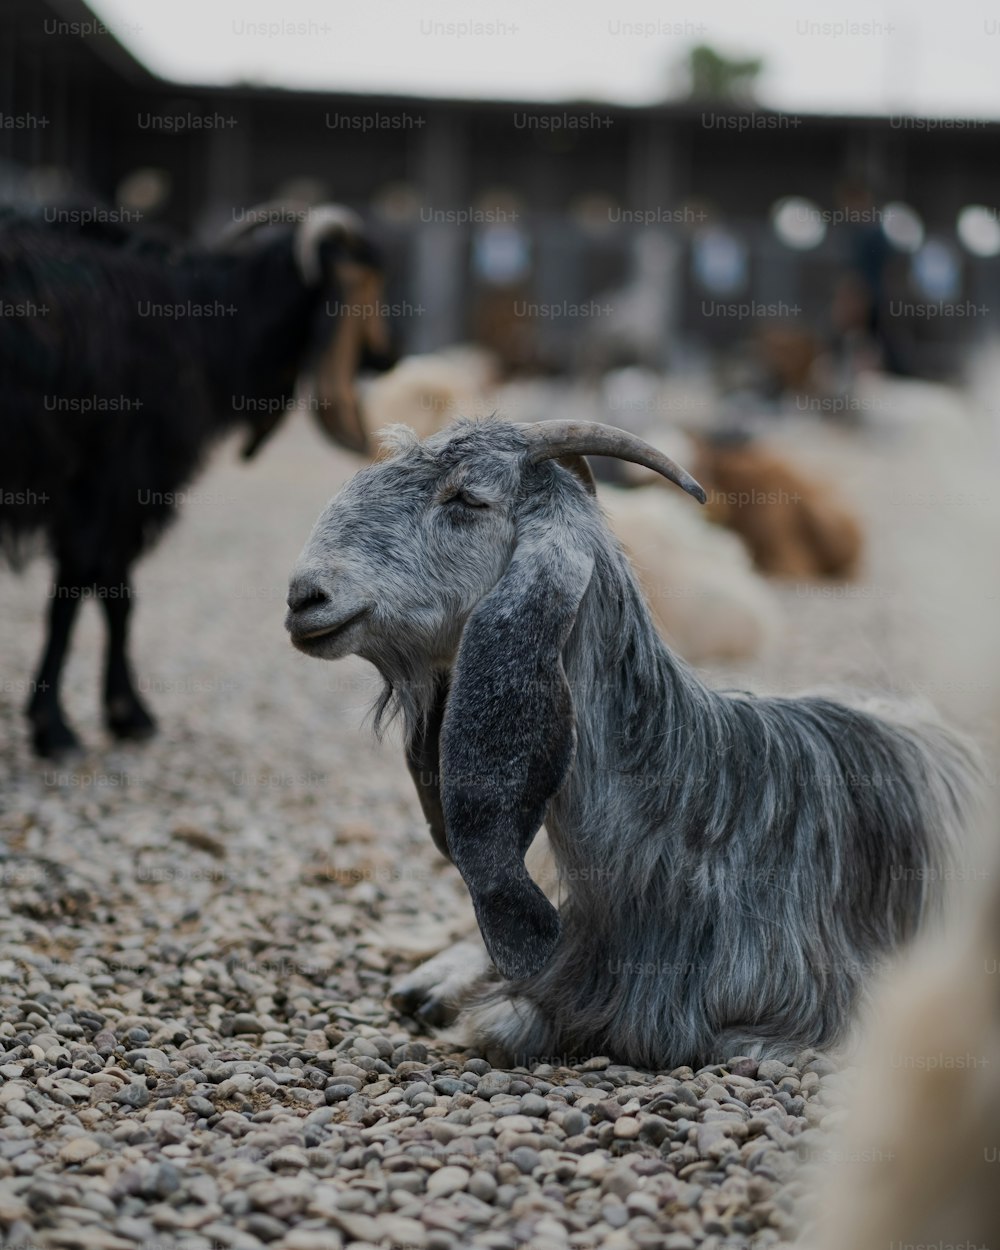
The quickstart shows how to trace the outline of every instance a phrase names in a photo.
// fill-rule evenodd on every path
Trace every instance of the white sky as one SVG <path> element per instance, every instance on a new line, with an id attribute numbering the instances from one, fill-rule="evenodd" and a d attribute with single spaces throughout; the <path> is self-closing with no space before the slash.
<path id="1" fill-rule="evenodd" d="M 204 83 L 253 82 L 292 87 L 516 99 L 563 100 L 579 98 L 641 104 L 665 97 L 672 82 L 671 70 L 692 44 L 705 41 L 730 55 L 762 55 L 767 63 L 760 94 L 765 104 L 790 111 L 901 113 L 1000 118 L 1000 8 L 977 0 L 799 0 L 701 0 L 670 4 L 641 0 L 395 0 L 89 0 L 94 10 L 146 64 L 169 78 Z M 493 26 L 492 33 L 466 29 L 476 22 Z M 862 31 L 842 31 L 847 22 L 868 24 Z M 654 33 L 626 33 L 648 24 Z M 252 27 L 283 26 L 273 34 Z"/>

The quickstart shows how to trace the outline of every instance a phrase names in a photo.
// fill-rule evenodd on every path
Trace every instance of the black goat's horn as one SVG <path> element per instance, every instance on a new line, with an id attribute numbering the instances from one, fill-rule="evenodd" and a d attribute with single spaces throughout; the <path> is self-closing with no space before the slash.
<path id="1" fill-rule="evenodd" d="M 259 229 L 278 224 L 295 224 L 294 252 L 297 267 L 304 280 L 311 285 L 317 284 L 321 278 L 319 247 L 324 239 L 335 237 L 357 240 L 363 236 L 363 221 L 352 209 L 336 204 L 309 205 L 287 201 L 274 200 L 261 203 L 247 210 L 241 221 L 231 223 L 218 237 L 215 246 L 222 250 L 231 248 Z"/>
<path id="2" fill-rule="evenodd" d="M 707 498 L 704 489 L 690 474 L 666 455 L 633 434 L 619 428 L 599 423 L 566 420 L 543 422 L 523 426 L 529 445 L 529 457 L 533 463 L 569 456 L 597 455 L 611 457 L 639 464 L 661 474 L 703 504 Z"/>
<path id="3" fill-rule="evenodd" d="M 240 220 L 231 222 L 219 234 L 215 241 L 215 247 L 224 250 L 239 242 L 246 236 L 261 228 L 299 219 L 304 209 L 278 200 L 262 202 L 246 210 Z"/>
<path id="4" fill-rule="evenodd" d="M 364 232 L 363 222 L 359 215 L 345 206 L 334 204 L 322 204 L 310 208 L 297 228 L 294 244 L 296 264 L 304 280 L 311 285 L 320 283 L 322 275 L 319 253 L 320 244 L 331 237 L 357 241 L 363 238 Z"/>

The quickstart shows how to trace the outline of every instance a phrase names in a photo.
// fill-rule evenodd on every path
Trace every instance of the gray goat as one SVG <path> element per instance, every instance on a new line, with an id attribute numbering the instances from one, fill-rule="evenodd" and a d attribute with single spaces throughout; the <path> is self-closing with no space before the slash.
<path id="1" fill-rule="evenodd" d="M 738 1054 L 784 1057 L 804 1046 L 828 1046 L 844 1036 L 871 965 L 913 934 L 933 903 L 971 802 L 976 766 L 971 752 L 955 734 L 907 712 L 868 711 L 822 697 L 766 698 L 710 690 L 672 654 L 656 632 L 632 570 L 601 515 L 584 454 L 612 455 L 654 468 L 701 500 L 701 486 L 670 460 L 630 434 L 604 426 L 564 421 L 527 426 L 494 419 L 458 422 L 422 442 L 402 426 L 391 430 L 383 458 L 352 478 L 320 517 L 291 578 L 287 627 L 298 649 L 325 660 L 356 654 L 376 665 L 386 682 L 375 720 L 402 713 L 408 762 L 436 845 L 457 867 L 470 891 L 486 952 L 462 965 L 469 946 L 427 964 L 400 987 L 400 1002 L 429 1011 L 454 998 L 472 1044 L 515 1063 L 601 1053 L 650 1068 L 713 1062 Z M 561 904 L 557 910 L 527 873 L 523 857 L 544 820 L 558 870 Z"/>

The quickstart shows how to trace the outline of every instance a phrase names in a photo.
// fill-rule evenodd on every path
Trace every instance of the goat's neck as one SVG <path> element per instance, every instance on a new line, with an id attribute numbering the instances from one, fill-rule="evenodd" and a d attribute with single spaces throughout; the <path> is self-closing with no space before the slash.
<path id="1" fill-rule="evenodd" d="M 706 712 L 719 700 L 661 640 L 627 561 L 616 550 L 603 553 L 581 606 L 576 626 L 564 652 L 564 663 L 573 696 L 577 733 L 577 751 L 571 775 L 550 807 L 546 822 L 557 852 L 609 823 L 620 824 L 627 814 L 654 808 L 668 775 L 677 769 L 680 755 L 705 728 Z"/>
<path id="2" fill-rule="evenodd" d="M 260 402 L 292 398 L 296 376 L 302 366 L 310 325 L 319 296 L 304 286 L 295 269 L 289 247 L 276 245 L 251 256 L 208 255 L 191 264 L 186 278 L 191 300 L 206 305 L 218 322 L 203 340 L 203 349 L 208 351 L 207 369 L 215 414 L 221 430 L 246 418 L 250 407 Z"/>

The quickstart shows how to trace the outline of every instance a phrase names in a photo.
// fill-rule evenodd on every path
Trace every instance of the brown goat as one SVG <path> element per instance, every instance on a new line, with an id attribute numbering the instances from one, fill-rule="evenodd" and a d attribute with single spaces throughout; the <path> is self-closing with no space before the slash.
<path id="1" fill-rule="evenodd" d="M 827 485 L 808 477 L 772 449 L 748 440 L 698 439 L 695 472 L 707 491 L 711 518 L 741 534 L 759 570 L 770 575 L 798 578 L 852 578 L 857 572 L 863 545 L 861 524 Z"/>

